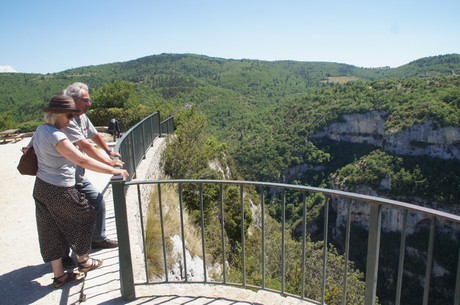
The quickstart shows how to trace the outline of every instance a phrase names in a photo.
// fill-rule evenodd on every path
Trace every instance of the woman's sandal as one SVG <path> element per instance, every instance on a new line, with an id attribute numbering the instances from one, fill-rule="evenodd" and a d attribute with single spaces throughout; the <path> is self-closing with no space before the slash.
<path id="1" fill-rule="evenodd" d="M 65 284 L 72 281 L 81 279 L 81 275 L 80 273 L 72 272 L 65 272 L 62 276 L 54 278 L 53 279 L 53 287 L 56 288 L 60 288 Z M 63 277 L 66 276 L 65 278 Z"/>
<path id="2" fill-rule="evenodd" d="M 101 260 L 93 258 L 88 257 L 85 261 L 81 262 L 78 263 L 78 271 L 84 273 L 90 271 L 99 267 L 103 264 L 103 260 Z M 88 266 L 84 266 L 84 264 L 90 260 L 91 258 L 91 264 Z"/>

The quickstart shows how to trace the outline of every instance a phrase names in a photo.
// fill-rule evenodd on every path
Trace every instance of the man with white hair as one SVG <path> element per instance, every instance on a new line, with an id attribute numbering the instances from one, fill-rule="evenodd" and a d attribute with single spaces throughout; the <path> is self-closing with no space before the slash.
<path id="1" fill-rule="evenodd" d="M 121 158 L 121 155 L 111 150 L 103 138 L 95 128 L 87 116 L 86 113 L 91 105 L 91 101 L 87 84 L 77 82 L 70 85 L 64 91 L 64 95 L 70 96 L 74 99 L 76 107 L 81 110 L 81 113 L 75 116 L 68 126 L 63 130 L 71 142 L 78 147 L 80 151 L 97 160 L 111 166 L 123 166 L 122 160 L 113 160 L 112 157 L 116 156 Z M 76 187 L 82 193 L 84 193 L 89 202 L 96 209 L 96 225 L 92 241 L 92 249 L 109 248 L 114 248 L 118 246 L 117 241 L 108 239 L 106 235 L 105 217 L 106 215 L 104 197 L 90 181 L 85 176 L 85 169 L 77 166 L 76 173 Z M 73 261 L 69 256 L 62 259 L 65 267 L 72 267 Z M 88 139 L 90 139 L 98 146 L 102 148 L 102 150 L 96 148 Z"/>

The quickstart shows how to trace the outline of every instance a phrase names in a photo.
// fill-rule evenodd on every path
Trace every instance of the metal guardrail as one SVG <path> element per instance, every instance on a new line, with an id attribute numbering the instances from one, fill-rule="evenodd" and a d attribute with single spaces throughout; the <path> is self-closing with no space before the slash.
<path id="1" fill-rule="evenodd" d="M 177 184 L 183 248 L 184 270 L 187 267 L 183 220 L 184 204 L 182 190 L 184 184 L 199 184 L 200 212 L 201 218 L 200 222 L 203 246 L 201 254 L 205 262 L 204 230 L 206 226 L 203 216 L 203 184 L 218 185 L 220 190 L 220 201 L 215 203 L 220 209 L 220 222 L 222 234 L 222 256 L 225 261 L 225 250 L 223 232 L 225 221 L 223 210 L 225 205 L 223 193 L 223 185 L 238 185 L 240 194 L 242 265 L 242 283 L 229 283 L 226 279 L 225 262 L 223 266 L 223 281 L 210 281 L 205 275 L 202 283 L 229 285 L 273 291 L 265 286 L 265 250 L 264 209 L 265 203 L 264 192 L 260 192 L 262 213 L 262 239 L 261 244 L 262 254 L 260 270 L 262 270 L 262 282 L 260 286 L 249 285 L 246 280 L 245 234 L 244 211 L 244 196 L 245 188 L 270 189 L 278 189 L 283 194 L 290 190 L 306 194 L 321 193 L 326 197 L 324 208 L 323 247 L 321 300 L 309 300 L 304 297 L 305 285 L 309 283 L 305 276 L 306 216 L 308 212 L 304 200 L 302 232 L 302 256 L 298 258 L 302 267 L 301 295 L 292 295 L 287 292 L 285 284 L 286 270 L 283 263 L 281 279 L 281 289 L 276 292 L 321 304 L 325 304 L 328 239 L 329 235 L 329 207 L 335 205 L 338 198 L 349 199 L 346 210 L 345 244 L 344 248 L 345 270 L 343 270 L 343 279 L 342 303 L 347 305 L 347 281 L 351 228 L 353 207 L 358 202 L 369 207 L 369 212 L 366 216 L 368 228 L 364 297 L 366 305 L 372 305 L 376 303 L 382 224 L 382 217 L 384 210 L 397 211 L 402 218 L 399 248 L 398 269 L 395 287 L 395 305 L 401 304 L 401 292 L 403 288 L 403 278 L 404 266 L 410 263 L 405 256 L 407 251 L 406 238 L 409 228 L 407 222 L 408 214 L 420 214 L 423 219 L 429 223 L 429 235 L 425 261 L 425 276 L 420 280 L 423 284 L 423 304 L 428 305 L 434 261 L 436 223 L 450 223 L 457 227 L 460 223 L 460 216 L 408 203 L 360 194 L 327 189 L 295 185 L 246 181 L 196 180 L 161 180 L 127 181 L 112 179 L 112 185 L 119 249 L 121 292 L 126 301 L 135 298 L 135 285 L 132 265 L 126 206 L 126 189 L 131 186 L 137 187 L 139 209 L 142 205 L 140 191 L 141 185 L 157 185 L 160 208 L 162 204 L 161 189 L 164 184 Z M 173 131 L 173 119 L 164 121 L 161 126 L 157 125 L 159 121 L 155 114 L 133 127 L 122 139 L 116 148 L 123 155 L 126 166 L 132 176 L 156 135 L 161 136 L 158 131 L 168 133 Z M 448 270 L 456 275 L 456 281 L 453 290 L 453 304 L 460 305 L 460 250 L 458 250 L 457 270 Z M 286 245 L 285 228 L 286 197 L 283 195 L 281 205 L 281 223 L 282 227 L 281 256 L 284 262 Z M 166 251 L 166 243 L 163 236 L 164 269 L 167 275 Z M 160 217 L 160 225 L 164 228 L 164 218 Z M 142 221 L 141 222 L 142 233 L 145 237 Z M 186 272 L 184 281 L 188 282 Z M 170 282 L 166 276 L 164 282 Z M 149 284 L 148 278 L 146 283 L 140 284 Z"/>
<path id="2" fill-rule="evenodd" d="M 114 148 L 115 151 L 120 153 L 123 158 L 124 168 L 128 171 L 129 175 L 128 181 L 136 177 L 136 170 L 141 161 L 145 158 L 145 154 L 154 141 L 158 137 L 162 137 L 163 134 L 174 133 L 174 117 L 170 117 L 164 121 L 160 121 L 160 112 L 158 111 L 144 119 L 128 130 L 120 139 L 117 143 Z"/>
<path id="3" fill-rule="evenodd" d="M 174 117 L 171 117 L 161 122 L 160 125 L 161 134 L 170 134 L 174 132 L 175 128 L 174 121 Z"/>
<path id="4" fill-rule="evenodd" d="M 112 183 L 117 224 L 118 231 L 119 221 L 126 216 L 117 212 L 121 210 L 126 211 L 124 195 L 126 187 L 137 186 L 138 190 L 140 185 L 154 184 L 158 186 L 160 196 L 157 201 L 161 204 L 161 186 L 167 184 L 178 185 L 178 194 L 181 220 L 183 220 L 183 208 L 185 204 L 182 198 L 182 185 L 187 184 L 236 185 L 240 186 L 241 203 L 241 213 L 244 213 L 244 202 L 243 197 L 244 187 L 252 187 L 273 189 L 273 187 L 282 191 L 293 190 L 307 194 L 314 193 L 324 194 L 330 200 L 326 200 L 324 218 L 324 250 L 323 261 L 322 300 L 312 300 L 321 304 L 325 304 L 326 277 L 326 263 L 328 239 L 329 207 L 337 198 L 346 198 L 366 204 L 370 206 L 369 224 L 369 234 L 366 260 L 367 264 L 365 276 L 365 304 L 375 304 L 377 287 L 377 276 L 379 267 L 381 220 L 383 207 L 400 210 L 404 221 L 401 230 L 401 236 L 398 277 L 396 285 L 396 297 L 395 304 L 400 304 L 402 284 L 402 274 L 405 262 L 405 238 L 407 230 L 406 222 L 408 213 L 420 213 L 430 221 L 429 243 L 427 251 L 424 282 L 423 304 L 428 304 L 430 287 L 430 282 L 433 265 L 434 239 L 435 225 L 436 221 L 447 221 L 460 225 L 460 216 L 398 201 L 347 192 L 312 187 L 284 184 L 241 181 L 201 180 L 165 180 L 155 181 L 146 180 L 140 181 Z M 251 288 L 271 290 L 267 288 L 263 275 L 262 285 L 258 286 L 249 285 L 246 283 L 245 258 L 244 249 L 245 245 L 244 222 L 244 214 L 241 215 L 242 223 L 240 223 L 243 267 L 242 273 L 243 277 L 242 283 L 228 283 L 225 279 L 225 268 L 222 282 L 210 281 L 205 277 L 203 283 L 210 284 L 226 284 Z M 128 261 L 126 269 L 120 266 L 120 272 L 129 278 L 122 286 L 124 298 L 130 299 L 134 297 L 134 282 L 132 278 L 132 267 Z M 302 295 L 293 295 L 285 292 L 285 283 L 286 271 L 283 263 L 283 274 L 281 280 L 281 290 L 277 291 L 281 294 L 304 299 L 305 283 L 309 281 L 302 274 Z M 344 256 L 348 262 L 351 223 L 350 219 L 353 204 L 351 202 L 347 208 L 348 212 L 346 226 L 347 237 Z M 302 271 L 304 267 L 305 255 L 306 221 L 305 216 L 308 212 L 304 205 L 304 222 L 302 226 L 303 250 L 301 259 Z M 284 213 L 287 203 L 284 196 L 282 204 L 283 237 L 281 245 L 283 262 L 285 253 L 286 243 L 284 233 Z M 343 271 L 344 278 L 343 304 L 347 304 L 347 268 Z M 460 283 L 459 278 L 459 270 L 457 275 L 454 304 L 459 304 Z M 185 271 L 187 267 L 183 222 L 181 221 L 184 267 Z M 120 252 L 129 250 L 129 239 L 122 241 L 119 235 L 119 242 Z M 221 226 L 224 226 L 223 208 L 225 204 L 222 193 L 218 204 L 221 210 Z M 265 238 L 262 238 L 262 264 L 259 269 L 265 271 L 265 255 L 264 250 Z M 121 231 L 127 232 L 127 219 L 122 226 Z M 204 232 L 206 223 L 201 219 L 201 232 Z M 200 186 L 199 197 L 201 201 L 204 195 Z M 126 260 L 130 260 L 130 253 L 125 253 Z M 202 257 L 204 261 L 206 254 L 203 247 Z M 163 238 L 163 252 L 166 248 L 166 243 Z M 264 208 L 264 199 L 262 194 L 261 203 Z M 161 217 L 161 225 L 163 231 L 164 221 Z M 221 256 L 225 259 L 225 252 L 224 248 Z M 166 255 L 164 265 L 167 274 Z M 189 281 L 185 272 L 185 282 Z M 202 204 L 200 214 L 203 215 Z M 164 282 L 169 282 L 167 276 Z M 262 229 L 264 233 L 264 223 Z"/>

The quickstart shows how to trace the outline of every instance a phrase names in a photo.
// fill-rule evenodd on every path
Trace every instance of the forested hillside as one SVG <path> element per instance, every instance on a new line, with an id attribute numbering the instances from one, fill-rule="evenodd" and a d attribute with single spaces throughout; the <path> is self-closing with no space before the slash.
<path id="1" fill-rule="evenodd" d="M 229 122 L 256 115 L 262 110 L 291 96 L 304 93 L 308 88 L 325 86 L 333 82 L 341 82 L 353 79 L 372 80 L 393 77 L 424 77 L 436 75 L 452 75 L 460 70 L 460 55 L 456 54 L 424 58 L 395 69 L 384 68 L 374 69 L 361 68 L 344 64 L 321 62 L 309 62 L 279 61 L 273 62 L 253 60 L 232 60 L 188 54 L 162 54 L 138 59 L 126 62 L 84 67 L 68 70 L 59 73 L 43 75 L 39 74 L 5 73 L 0 74 L 0 106 L 2 110 L 0 118 L 0 129 L 15 127 L 29 128 L 33 123 L 23 126 L 27 122 L 41 122 L 40 110 L 51 95 L 61 92 L 69 83 L 80 81 L 88 84 L 93 92 L 104 84 L 118 80 L 131 82 L 134 86 L 140 103 L 151 105 L 168 104 L 179 106 L 185 103 L 192 103 L 203 109 L 210 119 L 210 125 L 214 132 L 225 131 Z M 215 117 L 216 111 L 227 115 Z"/>
<path id="2" fill-rule="evenodd" d="M 222 59 L 190 54 L 162 54 L 119 63 L 83 67 L 47 75 L 14 73 L 0 74 L 0 129 L 19 128 L 24 131 L 32 130 L 42 121 L 41 110 L 51 95 L 61 92 L 67 85 L 75 81 L 86 82 L 90 87 L 93 99 L 92 116 L 96 124 L 105 125 L 111 115 L 121 116 L 125 131 L 146 113 L 160 109 L 164 115 L 172 114 L 185 105 L 194 105 L 207 116 L 207 131 L 229 145 L 229 152 L 236 160 L 240 171 L 246 179 L 269 181 L 286 181 L 285 172 L 288 168 L 302 164 L 327 165 L 327 171 L 304 176 L 302 183 L 318 185 L 331 173 L 350 162 L 350 158 L 343 157 L 343 162 L 339 162 L 332 152 L 309 140 L 314 133 L 348 113 L 361 113 L 374 110 L 384 111 L 388 117 L 385 123 L 385 132 L 396 132 L 413 125 L 432 120 L 444 126 L 459 126 L 459 87 L 460 55 L 456 54 L 423 58 L 394 69 L 387 68 L 369 69 L 338 63 L 314 62 L 239 60 Z M 111 108 L 121 96 L 129 96 L 129 102 L 119 102 L 115 110 Z"/>

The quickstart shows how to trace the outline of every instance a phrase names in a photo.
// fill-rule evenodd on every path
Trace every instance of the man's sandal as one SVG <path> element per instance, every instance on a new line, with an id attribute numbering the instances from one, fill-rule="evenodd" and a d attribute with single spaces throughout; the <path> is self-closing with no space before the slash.
<path id="1" fill-rule="evenodd" d="M 76 280 L 80 280 L 82 277 L 81 278 L 81 273 L 75 272 L 65 272 L 62 276 L 54 278 L 53 279 L 53 287 L 57 289 L 58 288 L 60 288 L 65 284 L 72 281 Z"/>
<path id="2" fill-rule="evenodd" d="M 81 262 L 78 263 L 78 271 L 84 273 L 90 271 L 99 267 L 103 264 L 103 260 L 101 260 L 93 258 L 88 257 L 85 261 Z M 85 263 L 89 261 L 87 260 L 91 260 L 91 264 L 88 266 L 84 266 Z"/>

